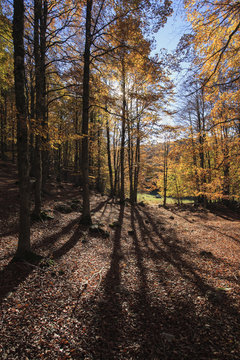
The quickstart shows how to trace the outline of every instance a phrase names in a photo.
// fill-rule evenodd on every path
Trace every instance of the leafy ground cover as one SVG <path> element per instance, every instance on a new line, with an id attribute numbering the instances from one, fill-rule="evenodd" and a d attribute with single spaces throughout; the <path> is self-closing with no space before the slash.
<path id="1" fill-rule="evenodd" d="M 34 251 L 48 258 L 39 267 L 26 262 L 12 263 L 11 259 L 17 245 L 17 190 L 15 169 L 9 165 L 0 171 L 0 223 L 1 227 L 0 264 L 0 294 L 1 310 L 0 330 L 1 334 L 0 359 L 83 359 L 87 360 L 114 359 L 190 359 L 240 359 L 240 265 L 240 217 L 224 208 L 210 211 L 189 206 L 163 208 L 155 204 L 131 207 L 128 203 L 120 205 L 103 196 L 92 194 L 92 213 L 95 224 L 104 231 L 91 231 L 79 224 L 80 213 L 77 207 L 67 214 L 55 210 L 57 203 L 81 203 L 80 190 L 67 183 L 60 185 L 51 182 L 43 207 L 52 216 L 46 221 L 33 223 L 31 233 Z"/>

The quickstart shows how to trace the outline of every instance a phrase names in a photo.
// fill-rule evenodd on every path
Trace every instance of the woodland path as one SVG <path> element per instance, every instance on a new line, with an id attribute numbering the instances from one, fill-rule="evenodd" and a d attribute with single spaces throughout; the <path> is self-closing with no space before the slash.
<path id="1" fill-rule="evenodd" d="M 83 359 L 87 360 L 136 359 L 162 360 L 189 359 L 240 359 L 240 218 L 234 213 L 223 210 L 216 212 L 188 207 L 173 207 L 166 209 L 155 206 L 122 206 L 100 195 L 92 194 L 92 210 L 94 223 L 100 223 L 111 234 L 107 238 L 100 234 L 91 234 L 88 229 L 79 225 L 80 212 L 62 214 L 54 210 L 55 201 L 81 200 L 80 190 L 65 182 L 61 187 L 53 183 L 49 188 L 50 195 L 46 197 L 44 207 L 54 215 L 54 219 L 43 222 L 33 223 L 31 232 L 34 251 L 51 259 L 46 266 L 39 267 L 24 263 L 10 263 L 11 258 L 16 248 L 17 237 L 16 214 L 17 189 L 14 166 L 0 166 L 0 226 L 0 298 L 1 306 L 0 331 L 0 359 Z M 118 226 L 108 227 L 116 221 Z"/>

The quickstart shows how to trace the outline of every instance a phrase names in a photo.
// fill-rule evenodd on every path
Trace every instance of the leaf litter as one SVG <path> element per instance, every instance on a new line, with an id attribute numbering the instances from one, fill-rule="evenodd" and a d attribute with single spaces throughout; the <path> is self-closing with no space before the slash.
<path id="1" fill-rule="evenodd" d="M 17 231 L 10 233 L 6 221 L 1 236 L 1 273 L 0 277 L 1 311 L 0 328 L 1 334 L 0 359 L 83 359 L 88 360 L 109 359 L 192 359 L 240 359 L 240 269 L 239 265 L 240 251 L 240 221 L 228 211 L 223 216 L 207 211 L 192 212 L 191 207 L 165 209 L 151 206 L 124 207 L 107 198 L 92 193 L 93 223 L 100 224 L 109 232 L 109 238 L 90 232 L 79 223 L 80 213 L 76 211 L 67 214 L 55 213 L 54 218 L 44 222 L 34 222 L 31 229 L 32 244 L 35 251 L 51 260 L 46 267 L 33 266 L 27 262 L 17 263 L 10 262 L 17 245 Z M 61 200 L 81 199 L 80 192 L 69 184 L 65 184 L 61 194 Z M 44 207 L 54 209 L 54 196 L 45 199 Z M 9 224 L 14 224 L 16 213 L 9 214 Z M 211 253 L 211 256 L 202 256 L 201 252 Z M 118 226 L 107 226 L 114 223 Z M 188 222 L 194 217 L 194 222 Z"/>

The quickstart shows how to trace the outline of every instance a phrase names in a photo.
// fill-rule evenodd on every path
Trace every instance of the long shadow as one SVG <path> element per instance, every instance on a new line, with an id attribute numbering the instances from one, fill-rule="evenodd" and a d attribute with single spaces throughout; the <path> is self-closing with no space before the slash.
<path id="1" fill-rule="evenodd" d="M 55 242 L 56 243 L 60 237 L 69 233 L 76 223 L 77 224 L 79 221 L 80 217 L 77 217 L 77 218 L 68 223 L 68 225 L 63 228 L 58 232 L 44 238 L 38 241 L 37 242 L 37 243 L 33 245 L 33 249 L 44 248 L 50 246 L 48 245 L 52 246 Z"/>
<path id="2" fill-rule="evenodd" d="M 105 203 L 100 216 L 100 219 L 103 217 L 109 203 L 109 201 L 105 202 Z M 100 208 L 99 212 L 101 210 Z"/>
<path id="3" fill-rule="evenodd" d="M 147 211 L 141 210 L 144 214 L 151 226 L 151 230 L 150 232 L 146 226 L 138 209 L 134 209 L 143 237 L 148 235 L 148 240 L 156 249 L 156 251 L 149 251 L 146 255 L 151 257 L 154 262 L 159 263 L 163 260 L 166 261 L 177 269 L 182 277 L 189 281 L 189 285 L 196 287 L 202 296 L 208 294 L 213 295 L 208 300 L 211 305 L 214 309 L 220 308 L 224 313 L 227 320 L 227 317 L 236 319 L 231 329 L 234 334 L 240 330 L 238 325 L 240 320 L 240 315 L 236 308 L 226 294 L 222 294 L 220 298 L 214 297 L 215 289 L 210 285 L 196 273 L 197 268 L 193 268 L 189 261 L 183 259 L 182 255 L 189 253 L 187 248 L 179 245 L 173 231 L 170 238 L 165 238 L 159 233 L 157 225 L 152 216 Z M 190 317 L 192 323 L 198 328 L 200 323 L 202 327 L 199 331 L 203 331 L 205 324 L 203 323 L 204 318 L 199 318 L 195 313 L 195 306 L 191 302 L 191 300 L 188 301 L 179 297 L 174 302 L 176 319 L 180 316 L 187 326 L 192 326 L 189 322 Z M 218 325 L 216 319 L 208 316 L 208 321 L 217 326 L 217 335 L 220 340 L 223 332 L 224 333 L 229 325 L 228 321 L 224 322 L 221 317 Z M 151 236 L 151 232 L 152 230 L 159 237 L 159 241 L 164 244 L 165 249 L 160 249 L 160 247 Z M 215 332 L 216 328 L 212 330 L 212 335 L 216 336 Z M 204 350 L 200 350 L 199 354 Z M 146 240 L 144 245 L 147 245 Z"/>
<path id="4" fill-rule="evenodd" d="M 233 240 L 238 243 L 240 243 L 240 240 L 234 237 L 224 233 L 220 231 L 216 228 L 212 226 L 203 224 L 200 225 L 207 228 L 208 228 L 217 232 L 222 235 L 227 237 Z M 195 221 L 192 221 L 188 219 L 184 216 L 174 211 L 170 211 L 172 212 L 177 216 L 181 217 L 182 218 L 186 221 L 192 224 L 196 224 Z M 217 212 L 215 213 L 213 212 L 214 214 L 223 218 L 227 220 L 232 220 L 227 217 L 220 216 Z M 240 219 L 239 217 L 237 218 L 236 216 L 236 221 L 238 218 L 238 220 Z"/>
<path id="5" fill-rule="evenodd" d="M 211 205 L 207 208 L 209 208 L 210 212 L 226 220 L 235 221 L 239 221 L 240 219 L 239 209 L 238 211 L 234 211 L 226 207 L 218 205 L 218 206 Z M 227 214 L 225 214 L 226 213 L 227 211 Z M 224 214 L 223 213 L 224 211 Z"/>
<path id="6" fill-rule="evenodd" d="M 158 252 L 154 252 L 154 256 L 163 258 L 177 269 L 179 273 L 183 277 L 190 282 L 194 284 L 200 290 L 203 295 L 205 295 L 207 291 L 212 291 L 215 289 L 205 282 L 200 275 L 197 274 L 196 270 L 200 271 L 197 267 L 193 268 L 190 263 L 190 262 L 184 259 L 182 256 L 188 254 L 189 250 L 183 245 L 180 245 L 176 238 L 175 234 L 172 232 L 171 236 L 165 237 L 159 232 L 158 227 L 156 223 L 150 214 L 146 211 L 142 210 L 152 227 L 152 231 L 157 235 L 161 242 L 165 246 L 165 250 L 161 248 L 158 243 L 149 236 L 150 241 L 154 246 Z M 141 216 L 137 208 L 135 209 L 139 223 Z M 142 221 L 142 226 L 145 226 Z"/>
<path id="7" fill-rule="evenodd" d="M 104 206 L 106 204 L 109 202 L 110 198 L 107 199 L 98 204 L 95 208 L 91 209 L 91 213 L 95 213 L 101 210 Z"/>
<path id="8" fill-rule="evenodd" d="M 0 303 L 6 297 L 8 293 L 15 291 L 20 284 L 27 278 L 34 268 L 29 264 L 21 262 L 14 262 L 10 261 L 8 265 L 0 272 Z M 59 232 L 48 237 L 45 237 L 35 244 L 33 244 L 33 251 L 40 248 L 47 247 L 57 242 L 60 237 L 70 232 L 73 227 L 80 220 L 77 217 Z M 62 256 L 72 248 L 76 243 L 81 235 L 80 229 L 78 227 L 77 229 L 69 240 L 59 249 L 54 252 L 53 255 L 55 259 Z"/>
<path id="9" fill-rule="evenodd" d="M 6 232 L 0 233 L 0 237 L 5 237 L 12 236 L 16 234 L 17 234 L 19 226 L 18 228 L 18 225 L 14 224 L 13 225 L 11 228 L 11 230 L 7 230 Z M 9 216 L 11 216 L 10 214 Z"/>
<path id="10" fill-rule="evenodd" d="M 75 219 L 68 223 L 68 225 L 66 226 L 58 232 L 44 238 L 39 241 L 35 244 L 34 243 L 33 249 L 48 247 L 50 244 L 51 246 L 55 243 L 56 243 L 61 236 L 65 235 L 70 232 L 73 227 L 80 221 L 80 217 L 75 218 Z M 100 211 L 103 206 L 108 203 L 108 199 L 104 201 L 97 205 L 97 207 L 91 210 L 92 213 Z"/>
<path id="11" fill-rule="evenodd" d="M 200 269 L 196 267 L 193 268 L 190 261 L 183 259 L 183 255 L 187 254 L 189 251 L 185 246 L 181 246 L 176 243 L 176 238 L 174 241 L 174 235 L 167 239 L 162 237 L 158 230 L 157 224 L 154 220 L 151 215 L 143 210 L 144 214 L 148 219 L 151 224 L 152 228 L 156 235 L 158 235 L 166 247 L 166 249 L 163 254 L 166 259 L 176 268 L 177 268 L 182 277 L 183 277 L 191 283 L 195 285 L 198 289 L 204 296 L 210 293 L 214 294 L 216 290 L 213 286 L 209 285 L 196 271 L 200 272 Z M 214 296 L 209 299 L 213 306 L 221 308 L 224 312 L 235 314 L 236 318 L 240 319 L 240 315 L 231 301 L 226 294 L 222 294 L 220 301 L 216 303 L 216 299 Z M 155 243 L 156 249 L 159 246 Z M 151 240 L 152 244 L 154 242 Z"/>
<path id="12" fill-rule="evenodd" d="M 61 247 L 52 253 L 52 256 L 55 260 L 63 256 L 71 250 L 78 242 L 83 234 L 82 230 L 82 226 L 78 225 L 77 229 L 75 230 L 73 234 L 68 241 L 61 246 Z"/>
<path id="13" fill-rule="evenodd" d="M 155 358 L 158 353 L 162 353 L 162 347 L 164 346 L 160 334 L 161 323 L 156 318 L 158 313 L 162 313 L 165 311 L 159 305 L 154 308 L 151 296 L 151 290 L 146 267 L 143 265 L 147 254 L 141 247 L 147 248 L 147 244 L 145 238 L 139 239 L 136 227 L 136 215 L 134 206 L 131 206 L 131 227 L 133 231 L 132 240 L 133 238 L 133 245 L 136 261 L 136 265 L 139 271 L 138 276 L 139 289 L 135 295 L 136 301 L 135 305 L 130 308 L 136 315 L 136 335 L 132 334 L 133 338 L 135 338 L 140 346 L 138 350 L 138 358 L 146 359 L 151 358 Z M 158 348 L 157 354 L 153 343 L 156 343 L 156 338 L 157 337 Z M 152 344 L 150 350 L 149 344 Z M 141 339 L 138 338 L 140 333 Z"/>
<path id="14" fill-rule="evenodd" d="M 124 207 L 122 205 L 119 215 L 119 221 L 120 227 L 115 230 L 110 266 L 99 292 L 81 304 L 81 309 L 75 313 L 80 323 L 86 321 L 86 316 L 81 314 L 88 314 L 87 330 L 81 343 L 79 352 L 74 355 L 74 359 L 82 358 L 86 355 L 93 359 L 106 360 L 124 359 L 155 360 L 194 360 L 215 359 L 222 360 L 231 359 L 232 351 L 238 349 L 240 345 L 228 341 L 228 337 L 237 341 L 239 332 L 239 314 L 227 296 L 223 296 L 220 303 L 215 303 L 212 298 L 207 298 L 207 306 L 197 306 L 195 301 L 201 301 L 208 292 L 213 292 L 214 288 L 208 284 L 207 280 L 201 277 L 201 272 L 197 264 L 191 262 L 191 250 L 186 243 L 181 243 L 174 230 L 168 235 L 164 235 L 159 232 L 156 220 L 148 211 L 132 207 L 130 217 L 132 232 L 127 244 L 121 241 L 122 235 L 124 241 L 123 224 Z M 134 286 L 130 280 L 131 288 L 124 288 L 123 280 L 128 281 L 126 276 L 135 276 Z M 127 267 L 121 275 L 122 262 L 128 262 L 129 255 L 130 271 L 126 273 Z M 182 294 L 178 282 L 183 282 L 183 292 Z M 127 249 L 125 254 L 122 253 L 123 249 Z"/>
<path id="15" fill-rule="evenodd" d="M 119 325 L 119 322 L 123 316 L 120 292 L 121 286 L 121 272 L 120 263 L 123 258 L 121 246 L 121 236 L 124 214 L 124 204 L 121 204 L 118 220 L 119 225 L 116 229 L 113 240 L 113 247 L 111 257 L 110 267 L 103 281 L 101 288 L 101 294 L 102 292 L 101 300 L 97 302 L 97 308 L 93 297 L 92 302 L 95 307 L 93 324 L 89 326 L 89 332 L 92 333 L 92 325 L 94 328 L 95 337 L 90 346 L 93 351 L 92 355 L 94 359 L 117 359 L 118 350 L 120 343 L 122 329 Z M 91 302 L 87 304 L 91 306 Z M 96 354 L 93 353 L 96 349 Z M 101 357 L 98 356 L 100 352 Z"/>
<path id="16" fill-rule="evenodd" d="M 240 243 L 240 239 L 238 239 L 234 237 L 224 233 L 220 231 L 216 228 L 212 226 L 203 224 L 203 226 L 209 229 L 213 230 L 226 237 L 227 237 L 232 240 L 238 243 L 238 244 Z"/>
<path id="17" fill-rule="evenodd" d="M 33 267 L 29 264 L 22 262 L 16 262 L 10 261 L 3 269 L 0 273 L 0 304 L 1 304 L 8 294 L 14 292 L 21 283 L 26 280 L 26 278 L 30 275 L 33 270 Z"/>

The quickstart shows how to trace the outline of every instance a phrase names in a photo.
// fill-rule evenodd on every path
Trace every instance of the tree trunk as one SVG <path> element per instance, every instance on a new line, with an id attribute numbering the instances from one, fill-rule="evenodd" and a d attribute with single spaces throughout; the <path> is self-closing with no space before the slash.
<path id="1" fill-rule="evenodd" d="M 7 147 L 6 138 L 7 138 L 6 134 L 7 116 L 7 95 L 6 91 L 2 91 L 3 102 L 2 103 L 0 108 L 1 126 L 1 132 L 0 130 L 1 138 L 1 158 L 2 160 L 6 160 L 6 155 Z"/>
<path id="2" fill-rule="evenodd" d="M 34 170 L 34 131 L 32 121 L 34 119 L 35 115 L 35 92 L 33 74 L 31 69 L 30 74 L 30 176 L 34 176 L 35 175 Z"/>
<path id="3" fill-rule="evenodd" d="M 100 127 L 100 123 L 98 122 L 97 139 L 97 149 L 98 147 L 97 156 L 97 181 L 96 185 L 98 193 L 99 192 L 103 192 L 103 188 L 102 184 L 103 184 L 101 177 L 101 136 Z"/>
<path id="4" fill-rule="evenodd" d="M 92 4 L 92 0 L 87 0 L 86 18 L 86 22 L 85 31 L 86 29 L 85 38 L 84 65 L 83 84 L 83 90 L 82 129 L 82 137 L 83 135 L 82 144 L 82 163 L 83 189 L 83 210 L 81 222 L 87 225 L 91 224 L 90 203 L 89 180 L 89 142 L 88 138 L 89 104 L 89 98 L 90 64 L 91 33 L 91 20 Z"/>
<path id="5" fill-rule="evenodd" d="M 75 147 L 74 148 L 74 168 L 75 172 L 78 172 L 79 168 L 79 139 L 76 139 L 74 142 Z M 79 135 L 79 121 L 78 117 L 77 102 L 77 97 L 76 95 L 76 100 L 75 107 L 76 105 L 75 112 L 75 124 L 74 122 L 75 128 L 75 134 L 78 135 Z"/>
<path id="6" fill-rule="evenodd" d="M 230 166 L 229 155 L 229 151 L 228 140 L 229 142 L 228 135 L 228 128 L 224 126 L 223 126 L 222 132 L 223 130 L 223 140 L 222 138 L 223 144 L 223 197 L 223 202 L 227 205 L 229 205 L 230 199 L 229 197 L 230 193 Z"/>
<path id="7" fill-rule="evenodd" d="M 110 197 L 112 197 L 114 196 L 113 181 L 112 164 L 111 161 L 111 150 L 110 139 L 109 122 L 107 117 L 106 127 L 107 139 L 107 147 L 108 165 L 109 172 L 110 190 Z"/>
<path id="8" fill-rule="evenodd" d="M 137 200 L 138 184 L 138 180 L 140 168 L 140 117 L 138 114 L 137 125 L 137 139 L 136 144 L 135 161 L 134 178 L 134 201 L 136 204 Z M 138 108 L 137 111 L 138 113 Z"/>
<path id="9" fill-rule="evenodd" d="M 128 140 L 128 158 L 129 176 L 129 187 L 130 201 L 133 205 L 134 201 L 134 197 L 133 176 L 133 154 L 134 150 L 133 147 L 132 132 L 132 128 L 130 122 L 129 115 L 127 118 L 127 122 Z"/>
<path id="10" fill-rule="evenodd" d="M 12 142 L 12 162 L 15 163 L 15 139 L 14 141 L 15 137 L 15 115 L 13 102 L 12 100 L 11 106 L 11 110 L 12 126 L 11 130 Z"/>
<path id="11" fill-rule="evenodd" d="M 0 140 L 1 146 L 0 146 L 1 148 L 1 159 L 4 160 L 5 160 L 4 143 L 4 108 L 3 104 L 0 103 L 0 115 L 1 127 L 0 131 L 1 141 Z"/>
<path id="12" fill-rule="evenodd" d="M 205 164 L 205 158 L 204 147 L 206 135 L 205 132 L 205 119 L 204 114 L 205 113 L 201 114 L 200 109 L 199 99 L 197 97 L 197 114 L 198 128 L 199 136 L 198 134 L 199 148 L 199 152 L 200 164 L 201 172 L 200 183 L 201 189 L 200 189 L 203 193 L 199 198 L 200 203 L 204 204 L 205 207 L 207 199 L 205 193 L 206 189 L 206 185 Z"/>
<path id="13" fill-rule="evenodd" d="M 126 89 L 125 68 L 125 56 L 124 51 L 122 57 L 121 61 L 122 81 L 121 87 L 122 85 L 122 128 L 121 139 L 120 160 L 121 181 L 120 194 L 120 202 L 124 202 L 125 198 L 125 167 L 124 169 L 125 163 L 125 140 L 126 120 Z"/>
<path id="14" fill-rule="evenodd" d="M 42 141 L 42 187 L 44 190 L 49 173 L 49 151 L 48 142 L 49 138 L 48 133 L 48 124 L 46 104 L 46 67 L 45 63 L 46 51 L 46 37 L 47 21 L 48 9 L 47 0 L 43 0 L 41 15 L 40 22 L 40 63 L 41 85 L 41 121 L 43 130 Z"/>
<path id="15" fill-rule="evenodd" d="M 166 207 L 167 190 L 168 180 L 168 160 L 169 144 L 165 142 L 164 145 L 164 187 L 164 194 L 163 206 Z"/>
<path id="16" fill-rule="evenodd" d="M 14 0 L 13 31 L 14 53 L 14 69 L 15 91 L 17 118 L 17 138 L 18 160 L 19 191 L 20 199 L 20 211 L 19 234 L 17 251 L 15 256 L 18 258 L 25 257 L 30 250 L 30 192 L 29 169 L 28 138 L 28 130 L 26 108 L 25 89 L 24 52 L 24 0 Z"/>
<path id="17" fill-rule="evenodd" d="M 192 119 L 190 113 L 188 114 L 189 118 L 190 125 L 191 137 L 192 152 L 193 168 L 195 185 L 197 193 L 199 193 L 200 192 L 199 177 L 197 170 L 197 161 L 196 146 L 194 138 L 193 131 Z M 197 197 L 195 197 L 194 202 L 196 206 L 198 201 L 199 196 Z"/>
<path id="18" fill-rule="evenodd" d="M 114 197 L 117 193 L 119 196 L 119 171 L 120 167 L 119 160 L 119 153 L 117 139 L 117 133 L 116 135 L 117 130 L 116 126 L 114 126 L 113 137 L 113 159 L 114 175 L 114 179 L 113 183 L 114 183 L 113 187 L 113 191 Z"/>
<path id="19" fill-rule="evenodd" d="M 39 45 L 39 27 L 41 16 L 41 0 L 34 0 L 34 48 L 35 70 L 35 77 L 36 99 L 35 113 L 36 117 L 36 124 L 40 129 L 41 123 L 41 105 L 42 91 L 41 84 L 42 86 L 41 73 L 40 46 Z M 41 142 L 41 137 L 38 133 L 36 136 L 35 145 L 34 168 L 35 179 L 36 177 L 35 186 L 35 199 L 34 218 L 40 218 L 41 212 L 41 200 L 42 178 L 42 165 Z"/>

